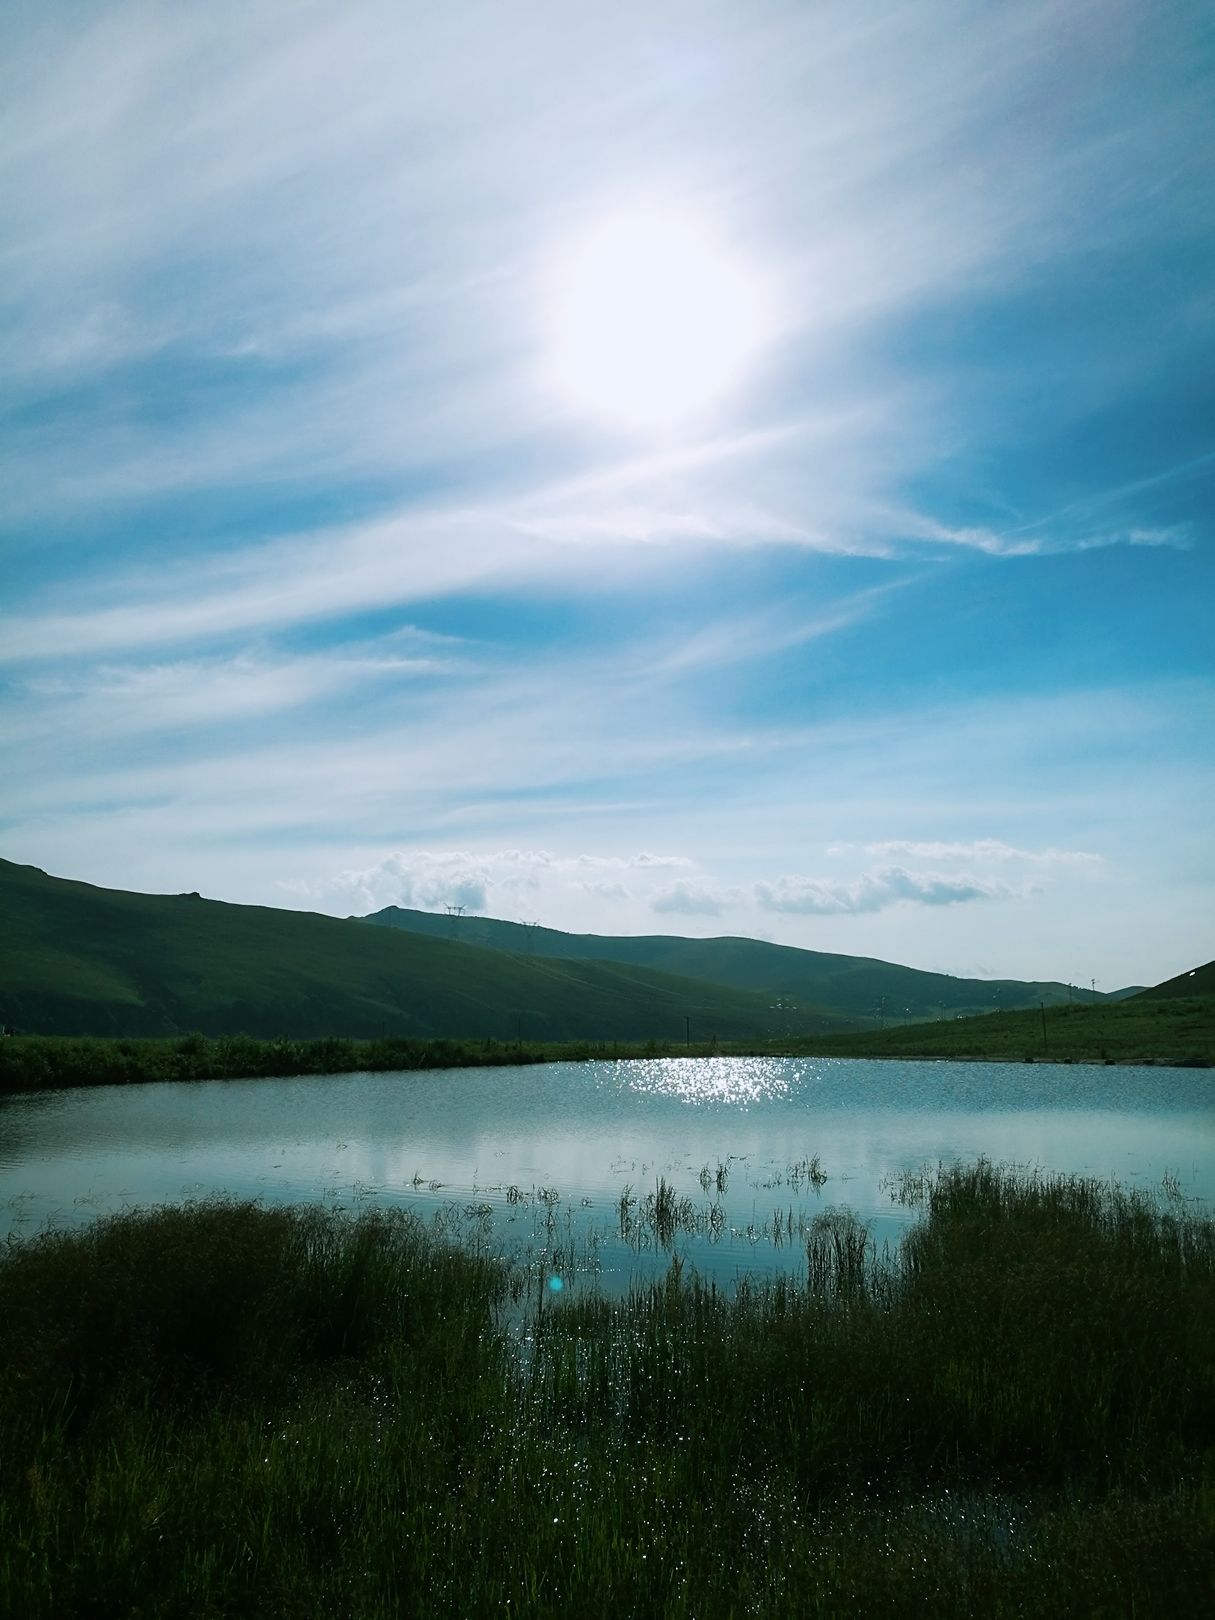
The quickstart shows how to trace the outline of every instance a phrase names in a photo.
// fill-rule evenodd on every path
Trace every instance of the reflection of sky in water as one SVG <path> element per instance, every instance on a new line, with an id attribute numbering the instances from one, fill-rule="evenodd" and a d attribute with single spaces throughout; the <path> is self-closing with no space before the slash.
<path id="1" fill-rule="evenodd" d="M 651 1230 L 621 1239 L 617 1204 L 626 1186 L 640 1206 L 663 1178 L 677 1190 L 688 1218 L 673 1247 L 689 1264 L 721 1281 L 804 1265 L 800 1228 L 827 1206 L 846 1204 L 872 1223 L 876 1240 L 894 1242 L 912 1214 L 892 1201 L 885 1183 L 904 1169 L 977 1156 L 1156 1187 L 1169 1169 L 1190 1197 L 1215 1197 L 1215 1113 L 1208 1071 L 1070 1066 L 710 1058 L 96 1089 L 11 1098 L 0 1102 L 0 1233 L 85 1221 L 108 1209 L 222 1193 L 274 1202 L 320 1199 L 349 1208 L 379 1203 L 410 1206 L 457 1236 L 555 1268 L 569 1285 L 596 1274 L 610 1290 L 666 1267 L 670 1252 Z M 816 1188 L 805 1167 L 815 1155 L 829 1179 Z"/>

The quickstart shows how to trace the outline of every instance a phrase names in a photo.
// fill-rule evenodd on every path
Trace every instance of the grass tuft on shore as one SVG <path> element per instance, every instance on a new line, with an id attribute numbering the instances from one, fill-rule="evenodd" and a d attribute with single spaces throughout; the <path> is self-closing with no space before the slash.
<path id="1" fill-rule="evenodd" d="M 0 1584 L 15 1615 L 238 1615 L 529 1615 L 982 1614 L 1198 1613 L 1215 1580 L 1215 1227 L 1175 1197 L 1160 1204 L 1079 1178 L 1032 1178 L 981 1163 L 906 1182 L 895 1194 L 923 1204 L 923 1217 L 897 1255 L 878 1254 L 849 1212 L 837 1209 L 808 1235 L 805 1279 L 720 1291 L 674 1264 L 666 1280 L 615 1303 L 592 1296 L 523 1307 L 524 1278 L 479 1252 L 448 1248 L 412 1216 L 213 1203 L 123 1215 L 78 1232 L 21 1240 L 0 1257 Z"/>

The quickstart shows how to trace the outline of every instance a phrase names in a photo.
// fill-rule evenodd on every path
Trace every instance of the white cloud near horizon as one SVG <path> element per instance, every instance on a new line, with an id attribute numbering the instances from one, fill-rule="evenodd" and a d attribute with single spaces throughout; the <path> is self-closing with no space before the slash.
<path id="1" fill-rule="evenodd" d="M 506 850 L 488 852 L 417 850 L 391 854 L 370 868 L 340 872 L 320 883 L 284 882 L 284 893 L 344 906 L 359 915 L 391 905 L 434 911 L 453 905 L 511 920 L 530 920 L 530 912 L 563 889 L 609 900 L 642 899 L 655 914 L 695 918 L 716 918 L 740 908 L 807 916 L 864 915 L 901 903 L 938 906 L 1024 895 L 1003 883 L 889 867 L 867 872 L 850 882 L 787 875 L 747 887 L 722 885 L 694 876 L 655 888 L 637 888 L 640 876 L 696 864 L 685 857 L 579 855 L 559 858 L 546 851 Z M 589 867 L 633 872 L 632 888 L 615 881 L 581 879 L 577 874 Z"/>
<path id="2" fill-rule="evenodd" d="M 370 867 L 340 872 L 317 883 L 285 883 L 286 892 L 369 911 L 391 904 L 435 910 L 454 903 L 511 921 L 546 905 L 568 915 L 571 898 L 635 903 L 655 914 L 693 919 L 769 914 L 797 917 L 861 917 L 903 906 L 934 908 L 1043 896 L 1040 880 L 1013 882 L 980 870 L 946 872 L 884 864 L 847 879 L 790 874 L 723 884 L 688 856 L 642 851 L 628 855 L 591 853 L 561 854 L 539 848 L 468 851 L 419 849 L 392 853 Z M 1053 849 L 1026 852 L 994 838 L 968 842 L 890 840 L 862 846 L 879 857 L 896 854 L 1000 869 L 1013 863 L 1070 872 L 1103 864 L 1097 855 Z M 619 877 L 585 877 L 586 872 L 630 875 L 627 886 Z M 834 845 L 826 853 L 837 856 L 856 846 Z M 673 882 L 664 881 L 672 871 L 684 873 Z"/>
<path id="3" fill-rule="evenodd" d="M 1018 893 L 1007 885 L 971 877 L 912 871 L 899 867 L 883 867 L 864 874 L 850 882 L 793 875 L 755 884 L 755 897 L 761 908 L 769 911 L 822 916 L 872 914 L 903 903 L 934 907 L 1012 898 Z"/>
<path id="4" fill-rule="evenodd" d="M 722 889 L 706 884 L 681 881 L 652 895 L 649 901 L 650 909 L 656 913 L 689 916 L 716 917 L 737 906 L 742 896 L 742 891 L 737 889 Z"/>
<path id="5" fill-rule="evenodd" d="M 623 856 L 584 853 L 562 857 L 545 850 L 509 849 L 481 852 L 419 849 L 392 853 L 367 869 L 342 871 L 318 882 L 288 881 L 281 885 L 286 893 L 328 902 L 348 903 L 359 914 L 392 905 L 433 911 L 450 905 L 462 905 L 472 912 L 486 912 L 510 920 L 523 920 L 516 913 L 530 910 L 546 887 L 556 886 L 608 900 L 629 899 L 632 892 L 618 880 L 583 877 L 587 871 L 658 875 L 694 865 L 687 857 L 643 851 Z"/>

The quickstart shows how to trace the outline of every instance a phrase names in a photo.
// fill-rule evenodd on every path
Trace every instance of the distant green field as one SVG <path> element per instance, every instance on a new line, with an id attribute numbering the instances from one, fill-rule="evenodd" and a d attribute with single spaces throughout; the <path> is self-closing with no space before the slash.
<path id="1" fill-rule="evenodd" d="M 791 1040 L 783 1044 L 789 1052 L 846 1055 L 1072 1061 L 1165 1062 L 1208 1065 L 1215 1062 L 1215 995 L 1153 999 L 1148 996 L 1090 1006 L 1074 1005 L 913 1025 L 863 1034 Z"/>

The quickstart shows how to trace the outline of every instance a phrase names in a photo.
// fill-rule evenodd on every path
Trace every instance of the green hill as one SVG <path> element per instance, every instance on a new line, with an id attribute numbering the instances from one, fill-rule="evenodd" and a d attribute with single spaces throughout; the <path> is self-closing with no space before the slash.
<path id="1" fill-rule="evenodd" d="M 764 995 L 689 980 L 631 964 L 519 957 L 456 940 L 381 930 L 321 915 L 211 901 L 192 895 L 158 896 L 108 890 L 49 876 L 36 868 L 0 861 L 0 1022 L 33 1033 L 118 1035 L 203 1034 L 487 1037 L 530 1040 L 680 1041 L 690 1020 L 695 1037 L 740 1040 L 793 1031 L 840 1028 L 842 1020 L 778 1013 Z"/>
<path id="2" fill-rule="evenodd" d="M 794 1038 L 781 1046 L 786 1053 L 846 1056 L 1031 1061 L 1164 1063 L 1210 1066 L 1215 1060 L 1215 996 L 1173 995 L 1157 998 L 1138 996 L 1094 1005 L 1065 1005 L 974 1017 L 957 1017 L 859 1034 Z"/>
<path id="3" fill-rule="evenodd" d="M 1140 992 L 1135 999 L 1152 1000 L 1179 997 L 1210 996 L 1215 995 L 1215 960 L 1183 973 L 1152 988 Z"/>
<path id="4" fill-rule="evenodd" d="M 688 939 L 676 936 L 613 936 L 579 935 L 489 918 L 466 916 L 455 922 L 449 916 L 390 906 L 362 920 L 377 926 L 437 938 L 458 938 L 474 945 L 514 954 L 532 953 L 569 961 L 611 961 L 677 974 L 767 996 L 791 1010 L 848 1020 L 853 1028 L 938 1020 L 942 1017 L 1122 999 L 1128 991 L 1105 996 L 1058 983 L 967 979 L 910 968 L 874 959 L 813 951 L 739 937 Z"/>

